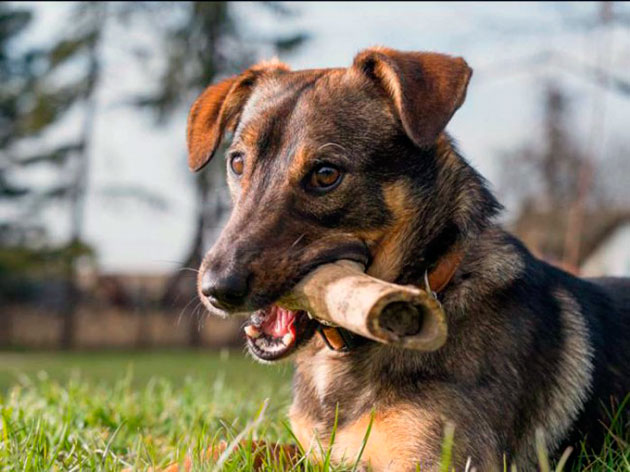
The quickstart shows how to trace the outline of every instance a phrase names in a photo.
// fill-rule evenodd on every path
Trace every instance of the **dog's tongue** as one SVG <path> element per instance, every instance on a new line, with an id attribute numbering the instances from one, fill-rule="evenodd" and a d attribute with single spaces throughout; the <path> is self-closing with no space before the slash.
<path id="1" fill-rule="evenodd" d="M 273 305 L 270 310 L 261 327 L 261 330 L 266 334 L 276 338 L 282 338 L 287 334 L 291 334 L 293 338 L 295 335 L 295 326 L 294 326 L 296 318 L 298 312 L 282 308 L 276 305 Z"/>

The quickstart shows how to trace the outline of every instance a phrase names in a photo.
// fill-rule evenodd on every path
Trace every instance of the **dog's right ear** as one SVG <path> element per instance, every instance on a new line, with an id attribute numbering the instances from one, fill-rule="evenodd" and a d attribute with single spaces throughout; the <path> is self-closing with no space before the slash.
<path id="1" fill-rule="evenodd" d="M 206 88 L 193 104 L 189 113 L 187 128 L 188 164 L 191 170 L 198 171 L 211 160 L 226 132 L 234 130 L 238 122 L 243 107 L 250 96 L 256 83 L 261 76 L 276 71 L 285 71 L 289 70 L 288 66 L 277 61 L 272 61 L 256 65 L 241 74 L 224 80 Z"/>

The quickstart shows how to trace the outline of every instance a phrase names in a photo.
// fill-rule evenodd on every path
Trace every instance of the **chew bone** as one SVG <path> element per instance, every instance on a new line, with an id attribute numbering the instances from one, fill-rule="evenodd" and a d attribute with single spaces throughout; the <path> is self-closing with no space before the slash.
<path id="1" fill-rule="evenodd" d="M 447 330 L 445 315 L 440 303 L 431 295 L 417 287 L 396 285 L 372 277 L 364 273 L 364 268 L 360 264 L 347 260 L 321 265 L 300 281 L 290 294 L 281 303 L 288 308 L 308 311 L 311 316 L 324 324 L 328 324 L 345 328 L 360 335 L 380 342 L 423 351 L 432 351 L 439 348 L 446 342 Z"/>

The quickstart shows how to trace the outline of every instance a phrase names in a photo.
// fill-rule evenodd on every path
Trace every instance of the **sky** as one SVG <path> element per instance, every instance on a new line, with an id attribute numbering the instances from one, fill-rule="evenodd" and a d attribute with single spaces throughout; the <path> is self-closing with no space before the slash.
<path id="1" fill-rule="evenodd" d="M 588 64 L 605 63 L 618 75 L 630 80 L 630 27 L 585 32 L 582 23 L 595 18 L 598 6 L 593 3 L 410 3 L 305 2 L 288 4 L 297 14 L 281 23 L 258 5 L 246 3 L 236 5 L 244 27 L 260 32 L 305 31 L 312 37 L 301 49 L 282 59 L 294 69 L 321 67 L 348 66 L 359 50 L 376 44 L 404 50 L 429 50 L 463 56 L 474 70 L 466 101 L 447 127 L 466 157 L 498 190 L 501 154 L 540 138 L 540 97 L 546 79 L 555 78 L 576 98 L 573 120 L 577 134 L 587 137 L 594 128 L 598 130 L 599 156 L 605 160 L 615 148 L 610 143 L 626 132 L 630 117 L 630 98 L 602 90 L 567 70 L 548 64 L 532 64 L 532 58 L 543 52 L 555 52 Z M 160 55 L 147 63 L 136 60 L 131 52 L 139 45 L 157 46 L 150 25 L 131 29 L 113 24 L 105 48 L 106 66 L 98 97 L 99 110 L 89 172 L 91 188 L 87 203 L 85 236 L 98 250 L 101 269 L 116 272 L 168 272 L 180 266 L 192 234 L 194 217 L 193 189 L 185 158 L 186 109 L 175 114 L 166 126 L 156 127 L 151 115 L 124 106 L 125 98 L 148 88 L 159 74 Z M 67 4 L 33 3 L 38 19 L 31 33 L 33 42 L 63 27 Z M 168 204 L 165 211 L 152 210 L 140 201 L 103 198 L 103 190 L 113 185 L 139 186 L 161 197 Z M 68 229 L 60 212 L 48 214 L 52 235 L 61 239 Z M 57 133 L 76 132 L 76 117 L 70 117 Z M 512 213 L 509 191 L 500 192 L 507 202 L 507 218 Z M 618 10 L 629 16 L 630 5 L 620 5 Z"/>

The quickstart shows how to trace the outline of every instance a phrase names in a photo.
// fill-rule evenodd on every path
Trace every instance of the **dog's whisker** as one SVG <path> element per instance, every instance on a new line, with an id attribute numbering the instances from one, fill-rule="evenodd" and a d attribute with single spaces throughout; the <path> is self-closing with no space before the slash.
<path id="1" fill-rule="evenodd" d="M 305 236 L 307 234 L 303 233 L 291 244 L 290 248 L 291 247 L 292 248 L 296 246 Z"/>
<path id="2" fill-rule="evenodd" d="M 184 313 L 193 302 L 198 299 L 197 295 L 196 295 L 194 296 L 193 296 L 180 312 L 178 316 L 176 324 L 178 325 L 180 324 Z"/>
<path id="3" fill-rule="evenodd" d="M 212 306 L 211 305 L 209 306 L 200 302 L 200 309 L 204 309 L 205 308 L 206 315 L 210 315 L 225 319 L 227 317 L 227 313 L 226 312 Z M 234 315 L 237 316 L 236 312 Z"/>
<path id="4" fill-rule="evenodd" d="M 199 301 L 195 306 L 192 313 L 193 318 L 201 318 L 201 315 L 200 308 L 202 308 L 202 304 L 203 305 L 201 301 Z"/>
<path id="5" fill-rule="evenodd" d="M 194 316 L 197 320 L 197 328 L 199 332 L 201 332 L 207 318 L 207 311 L 205 312 L 199 308 L 203 307 L 201 301 L 196 307 L 195 309 Z"/>
<path id="6" fill-rule="evenodd" d="M 331 142 L 327 142 L 329 143 L 326 143 L 317 148 L 316 152 L 320 151 L 325 148 L 329 146 L 332 146 L 340 148 L 342 151 L 347 152 L 347 149 L 343 146 L 337 143 Z"/>

